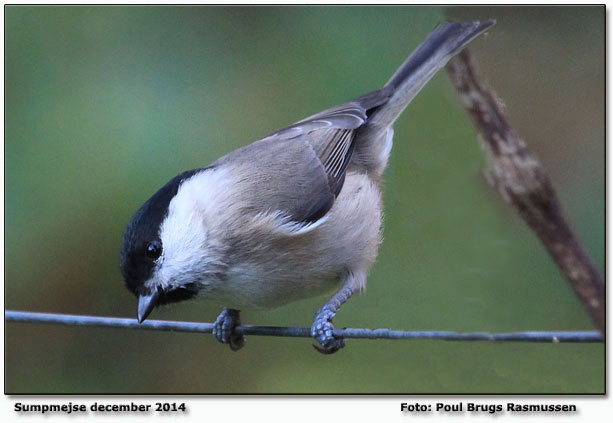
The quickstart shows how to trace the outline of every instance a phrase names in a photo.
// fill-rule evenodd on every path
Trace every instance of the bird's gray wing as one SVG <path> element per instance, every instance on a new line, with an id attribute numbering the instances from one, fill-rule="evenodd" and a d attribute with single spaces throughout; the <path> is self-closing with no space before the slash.
<path id="1" fill-rule="evenodd" d="M 241 202 L 252 213 L 281 211 L 293 221 L 301 223 L 312 223 L 324 216 L 332 206 L 343 185 L 347 166 L 351 158 L 356 129 L 366 122 L 369 110 L 385 102 L 389 97 L 386 93 L 377 91 L 336 107 L 329 109 L 275 132 L 260 140 L 233 152 L 213 164 L 233 167 L 235 175 L 240 175 L 240 183 L 245 185 L 241 192 L 244 197 Z"/>
<path id="2" fill-rule="evenodd" d="M 391 90 L 379 90 L 360 97 L 354 100 L 323 111 L 287 127 L 277 131 L 262 140 L 275 139 L 293 139 L 297 142 L 304 142 L 308 143 L 323 166 L 328 178 L 330 187 L 335 196 L 339 194 L 344 182 L 345 171 L 352 155 L 355 136 L 355 130 L 366 123 L 370 111 L 386 102 L 392 94 Z"/>

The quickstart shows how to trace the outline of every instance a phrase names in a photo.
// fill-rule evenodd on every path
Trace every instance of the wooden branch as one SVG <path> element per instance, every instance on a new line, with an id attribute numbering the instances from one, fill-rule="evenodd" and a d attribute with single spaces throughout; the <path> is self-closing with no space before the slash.
<path id="1" fill-rule="evenodd" d="M 447 70 L 457 90 L 479 133 L 488 164 L 486 175 L 487 179 L 498 191 L 504 200 L 515 208 L 521 217 L 537 235 L 570 283 L 574 291 L 586 308 L 595 324 L 604 336 L 605 330 L 605 304 L 604 279 L 571 227 L 554 190 L 550 180 L 536 157 L 510 125 L 504 113 L 502 104 L 493 91 L 487 87 L 475 70 L 474 60 L 466 48 L 447 64 Z"/>

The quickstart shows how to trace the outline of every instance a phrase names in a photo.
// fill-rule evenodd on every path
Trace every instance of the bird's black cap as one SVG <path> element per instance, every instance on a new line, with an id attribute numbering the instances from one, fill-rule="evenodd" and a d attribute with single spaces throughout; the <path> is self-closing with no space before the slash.
<path id="1" fill-rule="evenodd" d="M 155 260 L 146 255 L 148 245 L 155 240 L 161 243 L 159 236 L 160 226 L 167 215 L 170 202 L 177 192 L 181 183 L 203 169 L 197 169 L 184 172 L 178 175 L 161 188 L 148 200 L 137 211 L 125 231 L 120 260 L 120 268 L 126 287 L 137 296 L 152 294 L 144 291 L 144 283 L 151 278 L 155 264 Z"/>

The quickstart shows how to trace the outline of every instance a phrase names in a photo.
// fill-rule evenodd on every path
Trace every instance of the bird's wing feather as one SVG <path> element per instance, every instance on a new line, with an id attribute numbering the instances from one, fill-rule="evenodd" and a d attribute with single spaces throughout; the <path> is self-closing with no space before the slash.
<path id="1" fill-rule="evenodd" d="M 274 212 L 279 211 L 285 214 L 293 221 L 301 223 L 312 223 L 324 216 L 332 206 L 343 185 L 347 166 L 351 158 L 356 129 L 366 122 L 369 109 L 386 101 L 388 96 L 375 92 L 355 100 L 322 112 L 275 132 L 220 159 L 223 165 L 236 168 L 236 175 L 240 175 L 240 183 L 252 185 L 247 189 L 240 190 L 246 194 L 244 203 L 251 213 Z"/>

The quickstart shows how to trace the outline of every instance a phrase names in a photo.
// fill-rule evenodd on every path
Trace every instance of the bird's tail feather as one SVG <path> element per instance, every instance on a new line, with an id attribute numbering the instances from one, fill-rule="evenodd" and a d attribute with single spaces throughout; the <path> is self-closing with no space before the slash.
<path id="1" fill-rule="evenodd" d="M 387 130 L 427 82 L 456 54 L 469 42 L 496 23 L 493 19 L 480 22 L 478 21 L 465 23 L 453 22 L 445 22 L 438 26 L 410 56 L 389 80 L 383 89 L 391 89 L 393 93 L 388 101 L 373 112 L 368 121 L 368 126 L 372 125 L 382 131 Z"/>
<path id="2" fill-rule="evenodd" d="M 366 124 L 360 128 L 355 140 L 355 147 L 352 159 L 353 164 L 364 169 L 376 180 L 380 180 L 387 163 L 392 146 L 393 132 L 393 123 L 428 81 L 457 53 L 474 38 L 495 24 L 494 19 L 481 22 L 458 23 L 454 22 L 446 22 L 438 26 L 410 56 L 391 78 L 383 88 L 369 96 L 363 96 L 367 99 L 384 96 L 388 99 L 370 110 Z"/>

